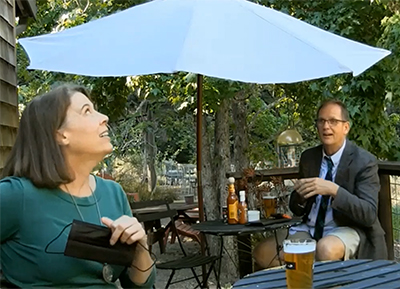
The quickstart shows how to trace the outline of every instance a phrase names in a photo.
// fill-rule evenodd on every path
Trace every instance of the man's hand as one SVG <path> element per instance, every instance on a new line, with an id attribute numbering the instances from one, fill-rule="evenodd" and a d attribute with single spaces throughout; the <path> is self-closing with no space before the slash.
<path id="1" fill-rule="evenodd" d="M 119 239 L 122 244 L 123 243 L 130 245 L 138 241 L 140 241 L 142 245 L 146 245 L 146 234 L 142 226 L 136 218 L 124 215 L 114 221 L 106 217 L 101 218 L 102 223 L 108 227 L 112 230 L 112 235 L 110 239 L 110 244 L 114 245 Z"/>
<path id="2" fill-rule="evenodd" d="M 315 195 L 328 195 L 334 198 L 336 196 L 339 186 L 333 182 L 325 180 L 321 178 L 303 178 L 305 179 L 300 179 L 295 183 L 294 188 L 300 196 L 302 196 L 305 200 Z"/>

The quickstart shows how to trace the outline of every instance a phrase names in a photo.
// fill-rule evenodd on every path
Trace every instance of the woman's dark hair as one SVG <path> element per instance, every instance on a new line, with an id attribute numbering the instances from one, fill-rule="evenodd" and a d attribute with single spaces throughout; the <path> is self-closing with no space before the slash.
<path id="1" fill-rule="evenodd" d="M 88 93 L 85 88 L 79 86 L 65 85 L 61 85 L 47 93 L 34 98 L 26 107 L 22 114 L 15 143 L 3 170 L 3 177 L 10 176 L 25 177 L 31 180 L 34 185 L 38 187 L 55 188 L 62 184 L 71 182 L 74 178 L 70 174 L 60 147 L 56 140 L 56 134 L 58 130 L 64 122 L 67 112 L 67 110 L 71 103 L 71 96 L 77 92 L 82 93 L 88 97 Z"/>
<path id="2" fill-rule="evenodd" d="M 329 105 L 334 104 L 332 105 L 337 105 L 341 108 L 341 112 L 342 120 L 346 121 L 350 121 L 349 113 L 346 106 L 342 101 L 334 99 L 327 99 L 329 100 L 325 100 L 319 107 L 317 111 L 317 118 L 319 117 L 319 113 L 321 109 Z"/>

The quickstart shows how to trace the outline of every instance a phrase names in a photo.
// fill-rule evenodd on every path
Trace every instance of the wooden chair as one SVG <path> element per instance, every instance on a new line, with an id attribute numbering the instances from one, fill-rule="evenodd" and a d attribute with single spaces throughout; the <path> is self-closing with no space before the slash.
<path id="1" fill-rule="evenodd" d="M 182 223 L 174 217 L 171 218 L 171 231 L 173 235 L 175 235 L 180 247 L 182 252 L 182 256 L 174 260 L 161 263 L 156 265 L 157 269 L 164 270 L 172 270 L 171 274 L 165 288 L 168 288 L 170 285 L 192 279 L 196 280 L 200 288 L 208 288 L 207 285 L 208 279 L 211 274 L 214 269 L 215 264 L 219 257 L 215 256 L 204 256 L 199 252 L 195 254 L 188 254 L 185 249 L 182 241 L 180 236 L 182 232 L 178 232 L 176 225 Z M 193 275 L 193 277 L 183 279 L 172 282 L 172 280 L 176 271 L 182 269 L 190 269 Z M 202 284 L 199 278 L 194 269 L 205 265 L 209 265 L 209 267 L 205 277 Z M 218 288 L 220 287 L 219 278 L 216 278 L 217 282 Z M 198 233 L 198 239 L 200 242 L 200 236 Z M 168 209 L 169 207 L 168 203 L 167 205 Z"/>
<path id="2" fill-rule="evenodd" d="M 176 221 L 175 220 L 175 225 L 178 233 L 183 236 L 188 237 L 192 239 L 200 244 L 201 242 L 200 238 L 201 232 L 192 228 L 191 225 L 196 223 L 199 219 L 199 215 L 198 208 L 194 208 L 196 209 L 187 210 L 184 215 L 179 215 Z M 172 232 L 170 243 L 174 244 L 176 239 L 176 235 Z M 168 232 L 168 230 L 166 234 L 170 233 Z"/>
<path id="3" fill-rule="evenodd" d="M 175 221 L 175 225 L 177 233 L 178 234 L 191 238 L 196 241 L 200 244 L 201 242 L 201 232 L 192 228 L 190 224 L 185 223 L 183 220 L 179 219 Z M 176 239 L 176 234 L 172 233 L 171 238 L 171 244 L 174 244 Z"/>
<path id="4" fill-rule="evenodd" d="M 161 200 L 152 200 L 150 201 L 130 202 L 131 209 L 133 214 L 139 221 L 144 223 L 145 230 L 148 236 L 149 251 L 151 251 L 153 245 L 158 242 L 160 248 L 160 252 L 163 253 L 165 252 L 165 246 L 166 242 L 165 240 L 167 231 L 169 226 L 166 227 L 161 225 L 161 219 L 166 218 L 170 218 L 172 214 L 174 217 L 177 213 L 176 210 L 163 209 L 157 210 L 151 210 L 152 208 L 156 208 L 162 206 L 166 206 L 168 202 Z M 142 210 L 142 213 L 140 209 L 147 209 L 147 212 Z"/>
<path id="5" fill-rule="evenodd" d="M 178 216 L 177 211 L 170 209 L 168 201 L 149 201 L 145 202 L 131 203 L 133 209 L 144 208 L 149 208 L 150 205 L 160 207 L 164 206 L 165 209 L 159 209 L 158 211 L 151 213 L 141 213 L 135 214 L 139 221 L 144 223 L 161 219 L 162 218 L 170 218 L 169 227 L 171 232 L 175 235 L 177 240 L 178 240 L 182 255 L 173 260 L 156 264 L 157 269 L 162 270 L 170 270 L 172 271 L 165 288 L 168 288 L 170 285 L 192 279 L 196 279 L 197 283 L 200 288 L 206 287 L 208 279 L 214 268 L 215 263 L 219 258 L 216 256 L 205 256 L 200 253 L 194 254 L 188 254 L 185 249 L 178 232 L 175 223 Z M 182 269 L 190 269 L 193 275 L 194 276 L 172 282 L 172 280 L 176 271 Z M 195 271 L 195 268 L 204 266 L 202 265 L 209 265 L 209 269 L 204 279 L 203 285 Z"/>

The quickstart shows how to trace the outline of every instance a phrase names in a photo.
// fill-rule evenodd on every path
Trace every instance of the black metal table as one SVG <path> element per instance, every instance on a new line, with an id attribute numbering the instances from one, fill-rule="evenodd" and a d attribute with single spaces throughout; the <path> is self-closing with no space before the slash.
<path id="1" fill-rule="evenodd" d="M 146 231 L 154 229 L 156 232 L 154 236 L 154 239 L 159 242 L 160 251 L 162 254 L 165 253 L 165 248 L 167 240 L 171 225 L 171 221 L 162 229 L 161 222 L 161 217 L 166 217 L 161 213 L 165 213 L 169 210 L 165 205 L 158 205 L 154 206 L 132 209 L 132 214 L 139 219 L 142 217 L 146 218 L 146 216 L 157 214 L 161 216 L 156 220 L 144 221 L 144 226 Z M 187 220 L 191 220 L 194 223 L 197 219 L 192 216 L 187 214 L 186 211 L 194 209 L 198 207 L 198 203 L 187 204 L 182 202 L 174 202 L 169 205 L 169 209 L 174 210 L 176 210 L 178 214 L 176 218 L 183 217 Z"/>
<path id="2" fill-rule="evenodd" d="M 169 205 L 170 209 L 174 209 L 177 210 L 178 214 L 184 215 L 185 211 L 193 209 L 198 208 L 198 203 L 196 202 L 191 204 L 187 204 L 182 202 L 174 202 Z M 142 214 L 158 212 L 167 210 L 165 206 L 154 206 L 154 207 L 135 209 L 131 211 L 135 214 Z"/>
<path id="3" fill-rule="evenodd" d="M 271 231 L 275 232 L 275 238 L 277 237 L 276 230 L 289 227 L 300 223 L 301 219 L 295 218 L 297 219 L 262 219 L 258 222 L 253 223 L 249 223 L 245 225 L 238 224 L 234 225 L 230 225 L 225 223 L 221 220 L 207 221 L 199 223 L 192 225 L 193 229 L 200 231 L 205 234 L 215 235 L 220 237 L 219 260 L 218 269 L 218 273 L 217 275 L 219 279 L 221 269 L 222 255 L 224 246 L 223 243 L 223 236 L 237 236 L 239 237 L 245 235 L 249 236 L 251 234 L 260 232 Z M 249 266 L 243 262 L 240 262 L 248 269 Z M 245 250 L 242 250 L 246 248 L 238 248 L 239 252 Z M 242 243 L 238 242 L 238 247 Z M 277 246 L 277 253 L 279 249 Z M 251 259 L 251 253 L 250 256 Z"/>
<path id="4" fill-rule="evenodd" d="M 314 289 L 331 288 L 351 288 L 355 289 L 368 288 L 400 288 L 400 264 L 394 261 L 388 260 L 349 260 L 345 261 L 316 262 L 314 270 Z M 246 276 L 234 284 L 232 288 L 236 289 L 253 288 L 263 289 L 282 288 L 286 288 L 286 283 L 285 268 L 279 267 L 256 272 Z"/>
<path id="5" fill-rule="evenodd" d="M 244 225 L 240 224 L 231 225 L 226 223 L 221 220 L 206 221 L 192 225 L 193 229 L 199 230 L 204 233 L 219 236 L 229 236 L 245 234 L 250 234 L 258 232 L 272 231 L 286 227 L 292 226 L 301 222 L 301 219 L 298 218 L 294 219 L 262 219 L 258 222 L 252 222 Z"/>

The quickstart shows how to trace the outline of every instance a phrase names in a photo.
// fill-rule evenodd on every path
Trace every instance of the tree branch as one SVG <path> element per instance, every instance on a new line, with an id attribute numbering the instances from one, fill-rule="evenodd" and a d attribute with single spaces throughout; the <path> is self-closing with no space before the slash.
<path id="1" fill-rule="evenodd" d="M 249 122 L 249 129 L 253 127 L 255 120 L 259 114 L 265 111 L 270 109 L 270 108 L 274 106 L 279 102 L 285 98 L 286 98 L 286 95 L 285 95 L 280 98 L 269 104 L 268 104 L 264 110 L 261 110 L 257 112 L 256 113 Z"/>

